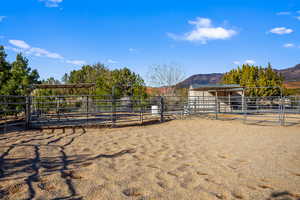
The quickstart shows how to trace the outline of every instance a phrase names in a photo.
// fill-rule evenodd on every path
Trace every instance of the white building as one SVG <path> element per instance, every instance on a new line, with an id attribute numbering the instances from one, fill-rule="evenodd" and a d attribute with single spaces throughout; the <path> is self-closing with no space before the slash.
<path id="1" fill-rule="evenodd" d="M 189 103 L 188 104 L 191 111 L 196 112 L 241 112 L 244 108 L 244 88 L 239 85 L 204 85 L 194 84 L 190 86 L 188 94 L 188 99 Z"/>

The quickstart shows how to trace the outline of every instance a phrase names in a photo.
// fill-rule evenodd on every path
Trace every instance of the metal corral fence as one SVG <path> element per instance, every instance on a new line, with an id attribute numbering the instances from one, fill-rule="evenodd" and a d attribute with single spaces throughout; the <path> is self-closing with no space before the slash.
<path id="1" fill-rule="evenodd" d="M 126 97 L 119 99 L 114 98 L 110 95 L 106 96 L 84 95 L 80 95 L 72 96 L 68 95 L 66 96 L 43 96 L 39 97 L 31 96 L 0 96 L 0 131 L 7 131 L 22 127 L 28 128 L 54 126 L 70 126 L 93 125 L 111 125 L 109 126 L 136 123 L 144 124 L 142 123 L 153 121 L 163 121 L 167 119 L 179 118 L 183 119 L 192 116 L 205 116 L 210 118 L 226 120 L 236 119 L 240 119 L 247 123 L 274 123 L 282 125 L 289 125 L 300 124 L 300 97 L 295 96 L 281 97 L 256 97 L 234 96 L 188 96 L 166 96 L 162 97 L 158 96 L 145 98 L 133 97 Z"/>

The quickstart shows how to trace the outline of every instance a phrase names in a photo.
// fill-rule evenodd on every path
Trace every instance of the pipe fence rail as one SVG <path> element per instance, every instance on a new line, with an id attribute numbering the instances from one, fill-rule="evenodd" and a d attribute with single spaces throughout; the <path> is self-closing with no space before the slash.
<path id="1" fill-rule="evenodd" d="M 131 97 L 115 98 L 110 95 L 103 96 L 91 95 L 67 95 L 63 96 L 0 96 L 0 131 L 14 130 L 18 128 L 32 128 L 50 126 L 69 126 L 92 125 L 108 125 L 112 126 L 133 123 L 138 123 L 142 124 L 151 121 L 161 121 L 177 118 L 183 119 L 192 116 L 204 116 L 215 119 L 226 120 L 239 119 L 246 123 L 273 123 L 281 125 L 291 125 L 300 124 L 300 97 L 296 96 L 278 97 L 279 96 L 257 97 L 235 96 L 156 96 L 144 98 L 140 97 Z"/>

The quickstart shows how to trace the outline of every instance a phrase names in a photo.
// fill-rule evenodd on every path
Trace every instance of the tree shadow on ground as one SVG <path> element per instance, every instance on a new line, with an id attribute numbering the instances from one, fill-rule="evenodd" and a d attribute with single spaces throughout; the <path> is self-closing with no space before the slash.
<path id="1" fill-rule="evenodd" d="M 300 196 L 299 196 L 288 191 L 274 191 L 276 192 L 272 192 L 270 196 L 271 197 L 269 197 L 265 200 L 300 200 Z"/>
<path id="2" fill-rule="evenodd" d="M 57 199 L 83 199 L 76 190 L 72 180 L 77 178 L 73 175 L 74 170 L 93 164 L 92 163 L 96 160 L 103 158 L 115 158 L 127 154 L 134 153 L 135 149 L 127 149 L 119 151 L 113 154 L 104 154 L 94 155 L 90 154 L 68 155 L 65 150 L 70 145 L 79 137 L 85 134 L 86 130 L 82 127 L 78 132 L 74 127 L 71 133 L 65 133 L 57 135 L 43 136 L 43 134 L 39 134 L 42 138 L 37 138 L 36 135 L 30 138 L 2 147 L 7 149 L 0 155 L 0 182 L 5 181 L 13 180 L 17 182 L 21 181 L 28 186 L 28 199 L 34 199 L 37 193 L 33 183 L 38 183 L 42 184 L 42 177 L 57 173 L 59 173 L 61 178 L 63 179 L 68 189 L 68 195 L 54 198 Z M 33 156 L 29 157 L 12 157 L 11 152 L 19 147 L 24 148 L 28 148 L 33 152 Z M 13 194 L 17 190 L 10 191 L 11 187 L 0 187 L 0 198 L 6 198 Z M 44 156 L 40 148 L 51 148 L 46 151 L 56 150 L 60 154 L 57 156 Z M 34 144 L 31 142 L 37 142 Z"/>

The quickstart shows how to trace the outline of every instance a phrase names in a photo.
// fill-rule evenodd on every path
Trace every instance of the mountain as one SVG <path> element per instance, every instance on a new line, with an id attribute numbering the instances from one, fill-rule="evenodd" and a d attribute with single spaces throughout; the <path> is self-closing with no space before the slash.
<path id="1" fill-rule="evenodd" d="M 193 75 L 181 82 L 177 84 L 177 87 L 182 88 L 187 88 L 192 84 L 215 84 L 220 83 L 221 79 L 223 75 L 222 73 L 213 73 L 209 74 L 199 74 Z M 275 70 L 279 73 L 282 74 L 284 78 L 286 83 L 292 82 L 295 81 L 300 81 L 300 64 L 296 65 L 296 66 L 284 69 L 279 70 Z"/>
<path id="2" fill-rule="evenodd" d="M 192 84 L 215 84 L 220 82 L 223 75 L 222 73 L 212 73 L 210 74 L 199 74 L 193 75 L 181 82 L 177 84 L 177 87 L 183 88 L 187 88 Z"/>
<path id="3" fill-rule="evenodd" d="M 300 64 L 297 65 L 293 67 L 279 70 L 275 70 L 278 72 L 285 78 L 285 82 L 298 81 L 300 81 Z"/>

